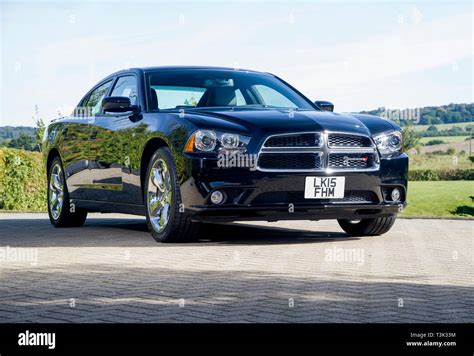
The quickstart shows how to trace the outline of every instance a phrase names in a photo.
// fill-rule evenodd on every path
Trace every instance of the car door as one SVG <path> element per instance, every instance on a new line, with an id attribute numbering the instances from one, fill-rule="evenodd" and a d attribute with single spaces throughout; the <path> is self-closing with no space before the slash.
<path id="1" fill-rule="evenodd" d="M 130 118 L 130 113 L 110 113 L 100 112 L 96 117 L 94 126 L 92 127 L 90 137 L 90 169 L 93 188 L 94 186 L 94 200 L 112 202 L 127 203 L 127 198 L 124 192 L 124 169 L 128 169 L 130 163 L 127 154 L 128 150 L 127 148 L 132 135 L 131 132 L 134 126 L 134 122 Z M 109 96 L 121 96 L 130 98 L 131 104 L 133 105 L 138 103 L 137 78 L 134 74 L 127 74 L 116 78 Z"/>
<path id="2" fill-rule="evenodd" d="M 71 198 L 85 200 L 90 199 L 90 185 L 92 182 L 90 171 L 90 151 L 89 140 L 91 127 L 94 123 L 94 118 L 100 107 L 100 103 L 103 98 L 111 87 L 112 81 L 110 80 L 95 86 L 81 101 L 79 105 L 75 109 L 72 115 L 64 119 L 64 124 L 61 129 L 62 139 L 62 156 L 68 189 Z"/>

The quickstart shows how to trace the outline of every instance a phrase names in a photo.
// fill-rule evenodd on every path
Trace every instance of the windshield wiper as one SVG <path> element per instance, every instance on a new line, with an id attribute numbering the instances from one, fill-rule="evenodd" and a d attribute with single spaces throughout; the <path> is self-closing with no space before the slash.
<path id="1" fill-rule="evenodd" d="M 289 110 L 297 111 L 301 110 L 300 108 L 284 107 L 275 106 L 263 104 L 247 104 L 249 105 L 244 105 L 232 106 L 228 105 L 216 106 L 201 106 L 183 105 L 179 105 L 172 109 L 166 109 L 169 110 L 187 109 L 198 110 L 222 109 L 235 110 L 244 109 L 261 108 Z"/>
<path id="2" fill-rule="evenodd" d="M 248 104 L 250 105 L 246 105 L 238 106 L 237 108 L 256 107 L 268 108 L 275 109 L 279 109 L 292 110 L 296 111 L 300 110 L 299 108 L 287 107 L 283 107 L 270 105 L 262 104 Z"/>

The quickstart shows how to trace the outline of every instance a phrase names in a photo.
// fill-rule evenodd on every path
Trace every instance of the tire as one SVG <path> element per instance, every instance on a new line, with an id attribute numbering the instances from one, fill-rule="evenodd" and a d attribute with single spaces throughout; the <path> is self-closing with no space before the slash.
<path id="1" fill-rule="evenodd" d="M 182 202 L 180 189 L 174 161 L 170 151 L 167 147 L 163 147 L 156 150 L 151 159 L 147 168 L 144 187 L 144 200 L 146 211 L 146 215 L 148 228 L 153 238 L 158 242 L 175 243 L 195 240 L 198 236 L 200 224 L 191 220 L 191 216 L 185 211 L 180 211 L 180 207 Z"/>
<path id="2" fill-rule="evenodd" d="M 87 217 L 87 211 L 80 209 L 75 209 L 71 206 L 64 173 L 61 161 L 59 157 L 55 157 L 52 162 L 48 172 L 48 185 L 47 189 L 48 211 L 50 221 L 52 225 L 58 228 L 61 227 L 78 227 L 83 225 Z"/>
<path id="3" fill-rule="evenodd" d="M 343 230 L 351 236 L 376 236 L 381 235 L 389 231 L 393 225 L 396 219 L 396 215 L 391 215 L 393 216 L 368 219 L 362 219 L 358 222 L 354 222 L 350 220 L 344 219 L 338 219 L 338 223 Z"/>

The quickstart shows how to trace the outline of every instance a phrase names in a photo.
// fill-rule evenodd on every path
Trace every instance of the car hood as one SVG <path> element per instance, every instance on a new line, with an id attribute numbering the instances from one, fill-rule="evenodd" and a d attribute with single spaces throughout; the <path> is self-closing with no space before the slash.
<path id="1" fill-rule="evenodd" d="M 204 110 L 188 111 L 184 117 L 198 128 L 205 129 L 226 130 L 251 135 L 256 134 L 264 136 L 272 134 L 291 132 L 320 131 L 334 131 L 358 134 L 372 135 L 393 130 L 399 127 L 388 120 L 375 116 L 367 115 L 305 110 L 291 112 L 284 109 L 240 109 L 232 110 L 228 109 L 218 110 L 214 109 L 211 111 L 207 109 Z"/>

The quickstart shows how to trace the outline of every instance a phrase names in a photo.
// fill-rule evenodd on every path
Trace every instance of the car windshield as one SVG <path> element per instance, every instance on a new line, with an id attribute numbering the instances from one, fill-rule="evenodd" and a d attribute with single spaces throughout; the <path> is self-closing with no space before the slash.
<path id="1" fill-rule="evenodd" d="M 150 110 L 174 110 L 190 108 L 194 109 L 218 107 L 241 108 L 285 108 L 297 110 L 314 109 L 308 101 L 280 80 L 269 74 L 258 73 L 242 71 L 202 69 L 186 69 L 184 70 L 163 70 L 159 72 L 151 72 L 147 74 L 147 81 L 149 88 L 150 100 Z"/>

